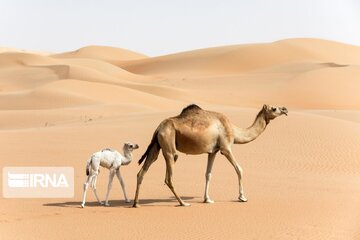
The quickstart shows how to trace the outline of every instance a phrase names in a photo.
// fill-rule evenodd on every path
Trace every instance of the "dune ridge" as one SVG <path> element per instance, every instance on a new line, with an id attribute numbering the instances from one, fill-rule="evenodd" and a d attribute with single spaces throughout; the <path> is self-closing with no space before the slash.
<path id="1" fill-rule="evenodd" d="M 308 61 L 331 62 L 336 64 L 355 65 L 360 64 L 360 47 L 343 44 L 335 42 L 316 39 L 289 39 L 270 43 L 258 44 L 236 45 L 203 49 L 157 57 L 137 60 L 123 63 L 121 61 L 118 65 L 132 72 L 137 73 L 153 75 L 159 75 L 163 74 L 174 75 L 186 74 L 189 70 L 192 74 L 203 75 L 215 75 L 241 73 L 278 65 L 283 63 Z"/>
<path id="2" fill-rule="evenodd" d="M 86 58 L 97 59 L 108 62 L 121 61 L 126 61 L 147 58 L 147 56 L 140 53 L 135 52 L 125 49 L 113 47 L 103 46 L 99 46 L 93 45 L 95 46 L 89 46 L 81 48 L 75 51 L 56 54 L 51 55 L 52 57 L 57 58 Z"/>

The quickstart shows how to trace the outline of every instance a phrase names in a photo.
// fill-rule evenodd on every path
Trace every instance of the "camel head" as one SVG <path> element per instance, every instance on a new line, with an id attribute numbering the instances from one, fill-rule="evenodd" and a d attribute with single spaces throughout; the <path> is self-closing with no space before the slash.
<path id="1" fill-rule="evenodd" d="M 127 142 L 128 143 L 125 143 L 123 147 L 123 151 L 126 161 L 122 162 L 121 166 L 122 165 L 126 165 L 130 164 L 130 163 L 132 160 L 132 151 L 139 148 L 138 144 L 135 144 Z"/>
<path id="2" fill-rule="evenodd" d="M 126 143 L 125 143 L 123 148 L 124 152 L 132 152 L 134 150 L 139 148 L 138 144 L 135 144 L 128 142 Z"/>
<path id="3" fill-rule="evenodd" d="M 284 107 L 271 106 L 271 105 L 264 104 L 263 109 L 263 111 L 265 115 L 266 119 L 271 120 L 276 119 L 274 118 L 278 117 L 282 115 L 286 115 L 287 117 L 288 110 Z"/>

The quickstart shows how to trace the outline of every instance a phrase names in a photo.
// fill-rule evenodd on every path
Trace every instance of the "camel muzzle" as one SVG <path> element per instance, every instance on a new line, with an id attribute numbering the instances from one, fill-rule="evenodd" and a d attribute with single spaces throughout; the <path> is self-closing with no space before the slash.
<path id="1" fill-rule="evenodd" d="M 288 110 L 284 107 L 280 109 L 281 113 L 287 116 L 288 116 Z"/>

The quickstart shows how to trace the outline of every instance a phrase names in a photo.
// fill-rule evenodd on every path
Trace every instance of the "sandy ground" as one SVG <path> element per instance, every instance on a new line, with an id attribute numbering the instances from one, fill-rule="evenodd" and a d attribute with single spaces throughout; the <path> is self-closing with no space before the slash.
<path id="1" fill-rule="evenodd" d="M 149 57 L 123 49 L 97 46 L 86 47 L 73 52 L 52 55 L 5 48 L 0 48 L 0 167 L 11 166 L 72 166 L 75 170 L 75 198 L 68 199 L 0 199 L 0 233 L 1 239 L 245 239 L 360 239 L 360 47 L 314 39 L 292 39 L 266 44 L 228 46 L 157 57 Z M 145 150 L 157 125 L 165 118 L 176 115 L 189 103 L 196 103 L 203 108 L 224 113 L 239 127 L 250 126 L 264 103 L 285 106 L 289 109 L 289 116 L 275 119 L 258 139 L 249 144 L 233 146 L 233 150 L 244 171 L 244 188 L 249 201 L 245 203 L 236 202 L 238 190 L 236 172 L 220 153 L 215 162 L 210 192 L 215 204 L 202 204 L 205 181 L 206 155 L 195 156 L 180 154 L 175 169 L 174 183 L 177 190 L 192 207 L 179 207 L 170 190 L 164 185 L 165 163 L 161 155 L 145 177 L 140 196 L 141 208 L 135 209 L 125 203 L 119 182 L 115 181 L 110 197 L 110 207 L 98 206 L 91 191 L 88 195 L 86 208 L 80 209 L 82 186 L 85 179 L 85 162 L 92 153 L 105 147 L 120 149 L 125 141 L 137 142 L 141 148 L 134 153 L 134 162 L 121 169 L 130 197 L 134 196 L 138 166 L 136 162 Z M 107 184 L 107 170 L 102 169 L 98 181 L 98 192 L 103 200 Z"/>

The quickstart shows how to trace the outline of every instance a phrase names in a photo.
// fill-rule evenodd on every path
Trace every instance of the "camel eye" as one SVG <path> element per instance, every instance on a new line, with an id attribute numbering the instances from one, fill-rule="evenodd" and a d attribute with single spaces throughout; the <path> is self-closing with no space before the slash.
<path id="1" fill-rule="evenodd" d="M 276 110 L 276 108 L 272 107 L 272 111 L 275 112 Z"/>

